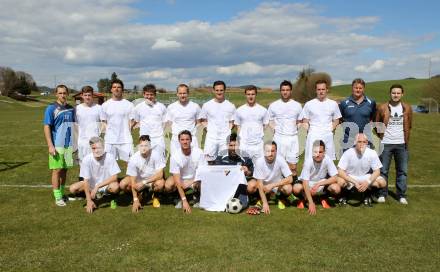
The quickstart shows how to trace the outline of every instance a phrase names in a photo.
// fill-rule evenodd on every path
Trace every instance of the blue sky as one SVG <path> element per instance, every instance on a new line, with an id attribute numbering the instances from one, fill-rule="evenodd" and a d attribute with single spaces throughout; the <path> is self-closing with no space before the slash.
<path id="1" fill-rule="evenodd" d="M 98 78 L 107 77 L 115 70 L 128 86 L 152 83 L 172 90 L 178 83 L 189 83 L 193 85 L 210 85 L 214 80 L 222 79 L 231 85 L 254 84 L 267 87 L 277 86 L 282 79 L 294 80 L 298 71 L 305 67 L 311 67 L 331 74 L 334 84 L 348 83 L 355 77 L 361 77 L 368 81 L 414 77 L 427 77 L 429 59 L 432 64 L 432 74 L 440 74 L 440 21 L 437 16 L 440 5 L 437 1 L 279 1 L 238 0 L 234 1 L 151 0 L 147 1 L 119 0 L 67 0 L 60 3 L 49 0 L 27 1 L 0 0 L 0 65 L 31 73 L 39 85 L 53 85 L 55 75 L 59 82 L 78 87 L 88 84 L 95 86 Z"/>

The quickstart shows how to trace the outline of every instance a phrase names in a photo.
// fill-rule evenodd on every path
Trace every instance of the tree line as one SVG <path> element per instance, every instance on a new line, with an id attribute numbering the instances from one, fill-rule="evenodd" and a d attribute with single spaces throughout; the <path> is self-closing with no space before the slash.
<path id="1" fill-rule="evenodd" d="M 9 67 L 0 67 L 0 95 L 6 96 L 10 96 L 18 94 L 25 95 L 29 95 L 33 91 L 39 91 L 36 83 L 31 75 L 25 72 L 21 71 L 15 71 Z"/>

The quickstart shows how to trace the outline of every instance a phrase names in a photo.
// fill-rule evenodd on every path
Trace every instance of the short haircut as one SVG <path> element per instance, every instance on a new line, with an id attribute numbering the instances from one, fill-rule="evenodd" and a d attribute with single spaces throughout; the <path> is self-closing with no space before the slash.
<path id="1" fill-rule="evenodd" d="M 189 89 L 188 85 L 184 84 L 179 84 L 176 88 L 176 92 L 177 92 L 179 88 L 185 88 L 187 92 L 188 93 L 189 93 Z"/>
<path id="2" fill-rule="evenodd" d="M 120 84 L 123 90 L 124 90 L 124 83 L 119 79 L 113 79 L 111 82 L 110 87 L 114 86 L 112 85 L 115 84 Z"/>
<path id="3" fill-rule="evenodd" d="M 143 91 L 144 93 L 147 92 L 151 92 L 155 94 L 156 94 L 156 86 L 153 84 L 147 84 L 143 87 Z"/>
<path id="4" fill-rule="evenodd" d="M 93 94 L 94 90 L 93 87 L 87 85 L 87 86 L 82 87 L 81 92 L 82 93 L 89 93 Z"/>
<path id="5" fill-rule="evenodd" d="M 264 146 L 268 145 L 272 145 L 275 146 L 275 147 L 277 151 L 277 143 L 274 141 L 266 141 L 264 144 Z"/>
<path id="6" fill-rule="evenodd" d="M 360 78 L 357 78 L 352 81 L 352 86 L 354 86 L 356 84 L 361 84 L 364 88 L 366 84 L 364 80 Z"/>
<path id="7" fill-rule="evenodd" d="M 402 91 L 402 93 L 404 93 L 404 89 L 402 85 L 400 84 L 393 84 L 392 86 L 391 84 L 390 91 L 391 94 L 392 89 L 396 88 L 400 88 Z"/>
<path id="8" fill-rule="evenodd" d="M 289 86 L 292 91 L 293 87 L 293 86 L 291 82 L 287 80 L 285 80 L 281 82 L 280 85 L 280 91 L 282 87 L 285 86 Z"/>
<path id="9" fill-rule="evenodd" d="M 224 89 L 226 89 L 226 85 L 224 81 L 218 80 L 219 81 L 215 81 L 213 84 L 213 88 L 215 88 L 215 86 L 219 85 L 223 85 L 224 87 Z"/>
<path id="10" fill-rule="evenodd" d="M 257 94 L 257 87 L 254 85 L 248 85 L 250 86 L 246 86 L 245 89 L 244 93 L 246 94 L 248 90 L 249 91 L 251 90 L 255 91 L 255 94 Z"/>
<path id="11" fill-rule="evenodd" d="M 358 133 L 355 137 L 355 143 L 357 143 L 362 138 L 366 140 L 368 143 L 368 139 L 367 136 L 363 133 Z"/>
<path id="12" fill-rule="evenodd" d="M 151 142 L 150 136 L 148 135 L 141 135 L 139 138 L 139 142 L 146 141 Z"/>
<path id="13" fill-rule="evenodd" d="M 101 137 L 93 136 L 95 137 L 91 137 L 89 140 L 89 145 L 97 144 L 100 143 L 103 147 L 104 145 L 104 141 Z"/>
<path id="14" fill-rule="evenodd" d="M 58 91 L 58 89 L 63 88 L 65 89 L 68 94 L 69 92 L 69 90 L 66 85 L 62 84 L 58 85 L 57 85 L 55 89 L 55 93 L 59 92 Z"/>
<path id="15" fill-rule="evenodd" d="M 319 147 L 321 147 L 322 146 L 325 152 L 326 149 L 326 146 L 324 142 L 325 141 L 319 140 L 317 140 L 313 142 L 312 148 Z"/>
<path id="16" fill-rule="evenodd" d="M 240 137 L 234 132 L 230 134 L 227 139 L 227 143 L 232 142 L 230 141 L 235 141 L 239 142 Z"/>
<path id="17" fill-rule="evenodd" d="M 191 141 L 192 141 L 192 136 L 191 132 L 187 130 L 185 130 L 181 131 L 178 135 L 178 139 L 179 141 L 182 135 L 187 135 L 189 136 Z"/>
<path id="18" fill-rule="evenodd" d="M 320 79 L 316 81 L 315 84 L 315 88 L 316 88 L 318 84 L 325 84 L 327 89 L 329 87 L 328 82 L 324 79 Z"/>

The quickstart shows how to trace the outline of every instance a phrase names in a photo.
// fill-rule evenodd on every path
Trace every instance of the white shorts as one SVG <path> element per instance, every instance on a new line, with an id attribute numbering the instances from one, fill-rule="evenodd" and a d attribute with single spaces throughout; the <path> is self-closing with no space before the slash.
<path id="1" fill-rule="evenodd" d="M 151 143 L 151 147 L 153 148 L 157 146 L 160 146 L 164 151 L 165 149 L 165 143 L 164 136 L 160 136 L 158 137 L 150 137 L 151 142 L 149 143 Z"/>
<path id="2" fill-rule="evenodd" d="M 207 137 L 205 140 L 204 147 L 204 154 L 208 156 L 208 160 L 215 160 L 217 156 L 227 154 L 228 150 L 228 146 L 225 138 L 224 140 L 211 139 Z"/>
<path id="3" fill-rule="evenodd" d="M 370 180 L 371 174 L 369 174 L 358 176 L 353 175 L 349 174 L 349 176 L 357 181 L 357 182 L 368 181 L 368 184 L 370 184 L 373 182 Z"/>
<path id="4" fill-rule="evenodd" d="M 240 151 L 240 155 L 251 158 L 253 163 L 255 163 L 257 159 L 263 156 L 264 156 L 264 144 L 263 142 L 256 144 L 246 144 L 241 142 L 239 147 Z"/>
<path id="5" fill-rule="evenodd" d="M 298 136 L 296 135 L 281 135 L 275 134 L 273 139 L 277 144 L 277 153 L 283 157 L 287 162 L 293 164 L 297 164 L 299 159 L 299 145 Z"/>
<path id="6" fill-rule="evenodd" d="M 172 135 L 171 141 L 170 144 L 170 154 L 174 154 L 175 152 L 181 148 L 178 139 L 178 135 Z M 192 140 L 191 147 L 194 148 L 198 148 L 199 146 L 197 137 L 194 135 L 192 135 Z"/>
<path id="7" fill-rule="evenodd" d="M 113 144 L 105 143 L 105 151 L 110 153 L 114 156 L 116 160 L 122 160 L 128 162 L 128 161 L 130 157 L 133 153 L 133 146 L 131 143 L 123 144 Z"/>
<path id="8" fill-rule="evenodd" d="M 317 195 L 322 195 L 324 192 L 324 186 L 319 186 L 315 193 Z M 310 191 L 314 185 L 320 181 L 321 180 L 316 180 L 318 181 L 309 181 L 308 183 Z"/>
<path id="9" fill-rule="evenodd" d="M 312 148 L 313 150 L 313 143 L 317 140 L 321 140 L 325 143 L 325 147 L 326 153 L 332 160 L 335 160 L 336 158 L 335 154 L 335 150 L 333 138 L 333 134 L 331 133 L 321 134 L 309 133 L 307 136 L 305 151 L 305 160 L 308 159 L 312 159 L 313 153 Z"/>

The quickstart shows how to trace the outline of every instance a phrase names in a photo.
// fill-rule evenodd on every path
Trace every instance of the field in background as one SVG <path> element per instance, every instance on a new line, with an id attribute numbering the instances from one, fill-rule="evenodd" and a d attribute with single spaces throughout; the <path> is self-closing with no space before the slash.
<path id="1" fill-rule="evenodd" d="M 0 97 L 0 233 L 0 270 L 5 271 L 114 270 L 140 271 L 184 270 L 203 271 L 278 271 L 437 271 L 440 264 L 440 218 L 439 201 L 440 188 L 409 188 L 410 206 L 404 207 L 391 198 L 386 203 L 370 209 L 361 207 L 336 208 L 328 210 L 319 209 L 316 217 L 311 217 L 304 211 L 289 207 L 282 211 L 271 205 L 272 215 L 252 217 L 244 214 L 235 215 L 212 213 L 195 210 L 192 215 L 186 215 L 167 204 L 157 210 L 148 206 L 138 214 L 132 215 L 130 207 L 122 203 L 115 211 L 105 205 L 91 215 L 86 214 L 81 201 L 72 202 L 65 208 L 55 208 L 50 190 L 43 188 L 17 188 L 4 185 L 32 185 L 49 184 L 50 175 L 47 169 L 47 148 L 44 142 L 42 127 L 44 105 L 54 98 L 48 97 L 42 102 L 17 102 L 7 98 Z M 409 184 L 414 185 L 439 185 L 438 165 L 440 145 L 438 140 L 440 119 L 436 114 L 415 114 L 410 151 Z M 263 106 L 278 98 L 278 94 L 263 94 L 258 98 Z M 238 93 L 228 96 L 237 105 L 244 103 L 244 96 Z M 381 87 L 374 89 L 370 83 L 367 87 L 367 93 L 375 98 Z M 69 184 L 77 179 L 78 167 L 69 171 Z M 333 95 L 343 92 L 335 87 Z M 207 95 L 201 95 L 199 99 L 209 99 Z M 344 97 L 351 92 L 343 91 Z M 384 82 L 386 92 L 389 84 Z"/>

